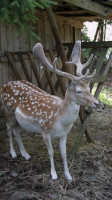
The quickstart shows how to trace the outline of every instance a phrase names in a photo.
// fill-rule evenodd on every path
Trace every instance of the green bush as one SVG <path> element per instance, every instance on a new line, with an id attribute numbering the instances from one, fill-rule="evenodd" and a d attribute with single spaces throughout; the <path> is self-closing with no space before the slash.
<path id="1" fill-rule="evenodd" d="M 55 4 L 54 1 L 46 0 L 1 0 L 0 3 L 0 21 L 7 24 L 14 25 L 18 31 L 22 33 L 25 37 L 29 37 L 32 41 L 33 38 L 39 39 L 39 38 L 35 33 L 35 23 L 36 23 L 38 19 L 35 14 L 35 10 L 36 8 L 43 9 L 51 4 Z"/>

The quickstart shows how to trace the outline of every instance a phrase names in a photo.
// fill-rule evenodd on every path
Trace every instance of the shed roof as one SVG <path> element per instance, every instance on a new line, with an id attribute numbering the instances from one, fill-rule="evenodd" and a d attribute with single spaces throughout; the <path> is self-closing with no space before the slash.
<path id="1" fill-rule="evenodd" d="M 56 15 L 59 15 L 64 17 L 68 17 L 77 20 L 75 19 L 82 21 L 98 21 L 102 19 L 111 20 L 112 20 L 112 0 L 57 0 L 55 1 L 59 4 L 58 5 L 53 7 L 53 9 Z"/>

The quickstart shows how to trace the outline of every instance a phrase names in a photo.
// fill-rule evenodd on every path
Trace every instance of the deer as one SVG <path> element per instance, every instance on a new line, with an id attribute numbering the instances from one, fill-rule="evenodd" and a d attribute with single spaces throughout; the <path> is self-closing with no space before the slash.
<path id="1" fill-rule="evenodd" d="M 57 63 L 59 59 L 55 58 L 53 64 L 51 64 L 46 57 L 41 43 L 37 43 L 33 48 L 33 55 L 42 63 L 43 67 L 48 69 L 53 72 L 57 75 L 64 77 L 68 80 L 64 99 L 54 95 L 49 94 L 44 91 L 31 83 L 25 80 L 14 80 L 7 83 L 1 86 L 0 91 L 0 98 L 4 109 L 6 114 L 7 120 L 6 124 L 7 128 L 7 133 L 9 137 L 10 149 L 10 153 L 13 158 L 17 157 L 13 144 L 12 134 L 14 135 L 19 147 L 21 154 L 26 160 L 30 160 L 30 155 L 26 151 L 21 140 L 20 133 L 20 127 L 26 131 L 36 132 L 42 134 L 43 139 L 47 148 L 50 160 L 51 168 L 51 175 L 54 180 L 58 178 L 55 168 L 54 161 L 54 153 L 52 145 L 52 137 L 59 138 L 59 145 L 64 167 L 64 173 L 66 178 L 70 181 L 72 181 L 72 177 L 70 174 L 67 162 L 66 147 L 67 135 L 70 131 L 72 127 L 78 116 L 80 105 L 86 105 L 95 108 L 99 102 L 94 98 L 90 92 L 89 83 L 96 74 L 96 70 L 90 75 L 89 68 L 83 76 L 82 70 L 90 64 L 93 57 L 93 55 L 91 55 L 87 62 L 84 64 L 81 63 L 81 41 L 76 41 L 71 56 L 71 61 L 65 62 L 68 66 L 72 65 L 76 65 L 76 75 L 71 74 L 57 69 Z"/>

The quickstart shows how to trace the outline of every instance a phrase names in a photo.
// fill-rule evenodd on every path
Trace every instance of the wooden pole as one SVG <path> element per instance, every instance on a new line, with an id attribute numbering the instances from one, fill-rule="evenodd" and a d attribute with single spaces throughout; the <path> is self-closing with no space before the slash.
<path id="1" fill-rule="evenodd" d="M 87 114 L 82 125 L 81 130 L 80 128 L 80 133 L 78 135 L 75 143 L 72 149 L 69 160 L 72 161 L 74 157 L 74 156 L 78 150 L 80 143 L 82 140 L 82 138 L 87 127 L 88 122 L 92 111 L 92 110 L 91 108 L 88 114 L 88 116 Z"/>
<path id="2" fill-rule="evenodd" d="M 56 21 L 53 13 L 52 8 L 50 5 L 49 8 L 46 8 L 47 13 L 51 27 L 53 33 L 56 43 L 57 48 L 61 59 L 62 61 L 63 67 L 66 72 L 69 72 L 68 67 L 66 64 L 66 56 L 65 55 L 63 46 L 61 42 L 60 35 Z"/>
<path id="3" fill-rule="evenodd" d="M 52 8 L 50 5 L 48 9 L 47 7 L 46 10 L 48 17 L 51 27 L 55 40 L 58 51 L 61 59 L 64 71 L 69 72 L 68 65 L 67 67 L 66 61 L 66 57 L 65 55 L 63 46 L 61 42 L 60 35 L 56 21 L 53 13 Z M 63 95 L 65 95 L 66 88 L 65 87 L 63 83 L 62 78 L 57 76 L 57 78 L 59 82 L 59 84 L 61 88 Z"/>
<path id="4" fill-rule="evenodd" d="M 85 119 L 85 116 L 89 113 L 85 113 L 84 109 L 83 111 L 82 105 L 80 108 L 79 115 L 82 125 Z M 88 143 L 94 143 L 94 141 L 92 137 L 88 131 L 86 127 L 85 131 L 85 135 Z"/>

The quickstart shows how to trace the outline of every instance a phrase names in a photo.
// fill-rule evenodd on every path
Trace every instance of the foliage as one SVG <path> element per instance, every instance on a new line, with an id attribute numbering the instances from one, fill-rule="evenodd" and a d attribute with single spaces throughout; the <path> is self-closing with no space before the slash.
<path id="1" fill-rule="evenodd" d="M 35 14 L 35 10 L 36 8 L 43 9 L 51 4 L 55 4 L 55 2 L 54 1 L 46 0 L 1 0 L 0 3 L 0 21 L 7 24 L 14 25 L 18 31 L 22 33 L 24 36 L 28 37 L 32 40 L 34 38 L 40 39 L 39 38 L 35 33 L 34 31 L 35 29 L 35 23 L 36 23 L 38 19 Z"/>
<path id="2" fill-rule="evenodd" d="M 81 32 L 82 41 L 85 42 L 90 42 L 91 41 L 89 37 L 87 35 L 88 30 L 86 26 L 87 25 L 83 25 L 83 28 Z"/>
<path id="3" fill-rule="evenodd" d="M 86 26 L 87 25 L 83 25 L 83 28 L 81 32 L 82 42 L 90 42 L 91 41 L 89 37 L 87 35 L 88 30 Z M 88 49 L 82 49 L 82 53 L 84 58 L 88 59 L 89 55 L 90 55 L 91 49 L 90 48 Z"/>
<path id="4" fill-rule="evenodd" d="M 100 93 L 98 100 L 99 100 L 105 104 L 110 105 L 108 106 L 112 106 L 112 89 L 106 86 L 103 86 L 102 91 Z M 93 96 L 96 90 L 96 84 L 92 91 Z"/>

